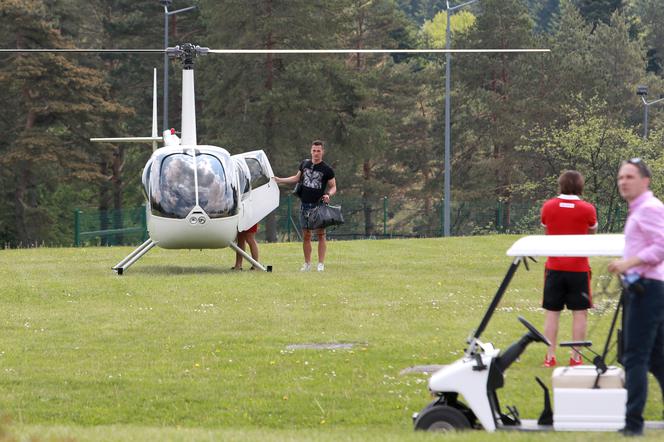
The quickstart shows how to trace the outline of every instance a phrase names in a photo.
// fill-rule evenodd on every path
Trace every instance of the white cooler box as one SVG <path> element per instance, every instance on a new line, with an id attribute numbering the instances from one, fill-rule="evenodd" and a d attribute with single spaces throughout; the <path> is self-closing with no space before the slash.
<path id="1" fill-rule="evenodd" d="M 553 425 L 555 430 L 615 431 L 624 427 L 625 423 L 625 408 L 627 397 L 627 393 L 624 387 L 624 373 L 622 369 L 617 367 L 609 367 L 608 371 L 600 376 L 599 388 L 593 389 L 597 374 L 595 366 L 558 367 L 554 370 L 552 380 L 554 409 L 553 414 Z"/>

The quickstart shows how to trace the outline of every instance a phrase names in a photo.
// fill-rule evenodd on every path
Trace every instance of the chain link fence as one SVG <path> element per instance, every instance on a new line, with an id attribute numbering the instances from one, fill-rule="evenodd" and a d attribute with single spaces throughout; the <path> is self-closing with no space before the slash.
<path id="1" fill-rule="evenodd" d="M 135 208 L 103 211 L 92 209 L 82 210 L 78 209 L 74 210 L 74 246 L 78 247 L 83 246 L 137 245 L 148 239 L 145 206 Z"/>
<path id="2" fill-rule="evenodd" d="M 328 238 L 341 240 L 364 239 L 400 238 L 414 237 L 419 238 L 443 236 L 443 200 L 419 200 L 408 198 L 392 198 L 385 196 L 361 199 L 335 198 L 333 204 L 342 206 L 345 224 L 328 230 Z M 526 202 L 464 201 L 454 201 L 451 205 L 451 233 L 455 236 L 463 236 L 502 233 L 527 234 L 542 233 L 540 222 L 540 209 L 543 201 Z M 148 238 L 145 207 L 117 211 L 75 210 L 74 246 L 111 245 L 138 245 Z M 301 240 L 301 229 L 299 223 L 299 200 L 289 195 L 282 199 L 279 208 L 273 213 L 276 230 L 276 240 L 283 242 Z M 626 215 L 626 208 L 621 205 L 609 208 L 598 207 L 599 231 L 603 233 L 622 232 Z M 257 237 L 259 241 L 268 241 L 267 218 L 261 222 Z"/>

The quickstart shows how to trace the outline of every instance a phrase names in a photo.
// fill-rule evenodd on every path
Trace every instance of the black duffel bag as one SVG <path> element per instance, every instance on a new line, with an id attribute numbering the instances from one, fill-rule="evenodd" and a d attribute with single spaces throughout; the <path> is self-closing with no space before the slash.
<path id="1" fill-rule="evenodd" d="M 308 224 L 311 229 L 320 229 L 344 224 L 344 221 L 342 213 L 341 206 L 335 206 L 323 203 L 318 205 L 310 211 L 309 215 Z"/>
<path id="2" fill-rule="evenodd" d="M 301 181 L 298 181 L 294 188 L 292 192 L 292 194 L 298 198 L 302 199 L 303 185 Z"/>

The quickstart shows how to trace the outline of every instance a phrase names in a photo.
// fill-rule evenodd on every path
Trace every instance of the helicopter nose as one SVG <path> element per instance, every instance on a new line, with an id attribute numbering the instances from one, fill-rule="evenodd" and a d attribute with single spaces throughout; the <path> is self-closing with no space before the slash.
<path id="1" fill-rule="evenodd" d="M 194 225 L 203 225 L 207 223 L 208 219 L 207 215 L 202 211 L 195 211 L 197 212 L 192 212 L 192 213 L 188 218 L 188 220 L 189 224 Z"/>

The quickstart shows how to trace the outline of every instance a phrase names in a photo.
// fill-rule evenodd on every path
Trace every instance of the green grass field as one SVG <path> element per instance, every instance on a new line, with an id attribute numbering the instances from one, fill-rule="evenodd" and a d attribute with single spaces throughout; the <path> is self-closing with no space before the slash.
<path id="1" fill-rule="evenodd" d="M 516 237 L 490 236 L 469 238 L 330 242 L 326 273 L 300 273 L 300 243 L 261 245 L 262 263 L 274 265 L 274 273 L 229 271 L 235 256 L 229 250 L 183 251 L 153 250 L 120 277 L 109 269 L 132 249 L 124 248 L 0 250 L 0 410 L 10 421 L 0 425 L 0 441 L 36 437 L 42 440 L 418 440 L 539 440 L 619 440 L 617 435 L 569 433 L 565 434 L 487 433 L 478 431 L 444 436 L 412 432 L 411 415 L 429 403 L 426 374 L 399 374 L 409 366 L 450 363 L 462 354 L 466 337 L 477 326 L 511 261 L 504 252 Z M 541 329 L 543 315 L 539 307 L 543 263 L 537 263 L 527 272 L 521 268 L 482 338 L 504 348 L 525 332 L 516 317 L 521 314 Z M 533 377 L 538 375 L 550 384 L 550 369 L 540 368 L 545 349 L 534 343 L 508 373 L 505 388 L 499 392 L 503 405 L 516 404 L 524 418 L 536 418 L 542 409 L 542 394 Z M 661 396 L 653 380 L 646 418 L 660 419 L 662 407 Z M 354 343 L 353 349 L 289 349 L 292 344 Z M 561 339 L 569 339 L 570 317 L 565 313 L 561 325 Z M 595 262 L 595 276 L 603 273 L 604 262 Z M 568 358 L 565 350 L 558 351 L 559 361 Z M 608 314 L 597 317 L 608 323 Z"/>

